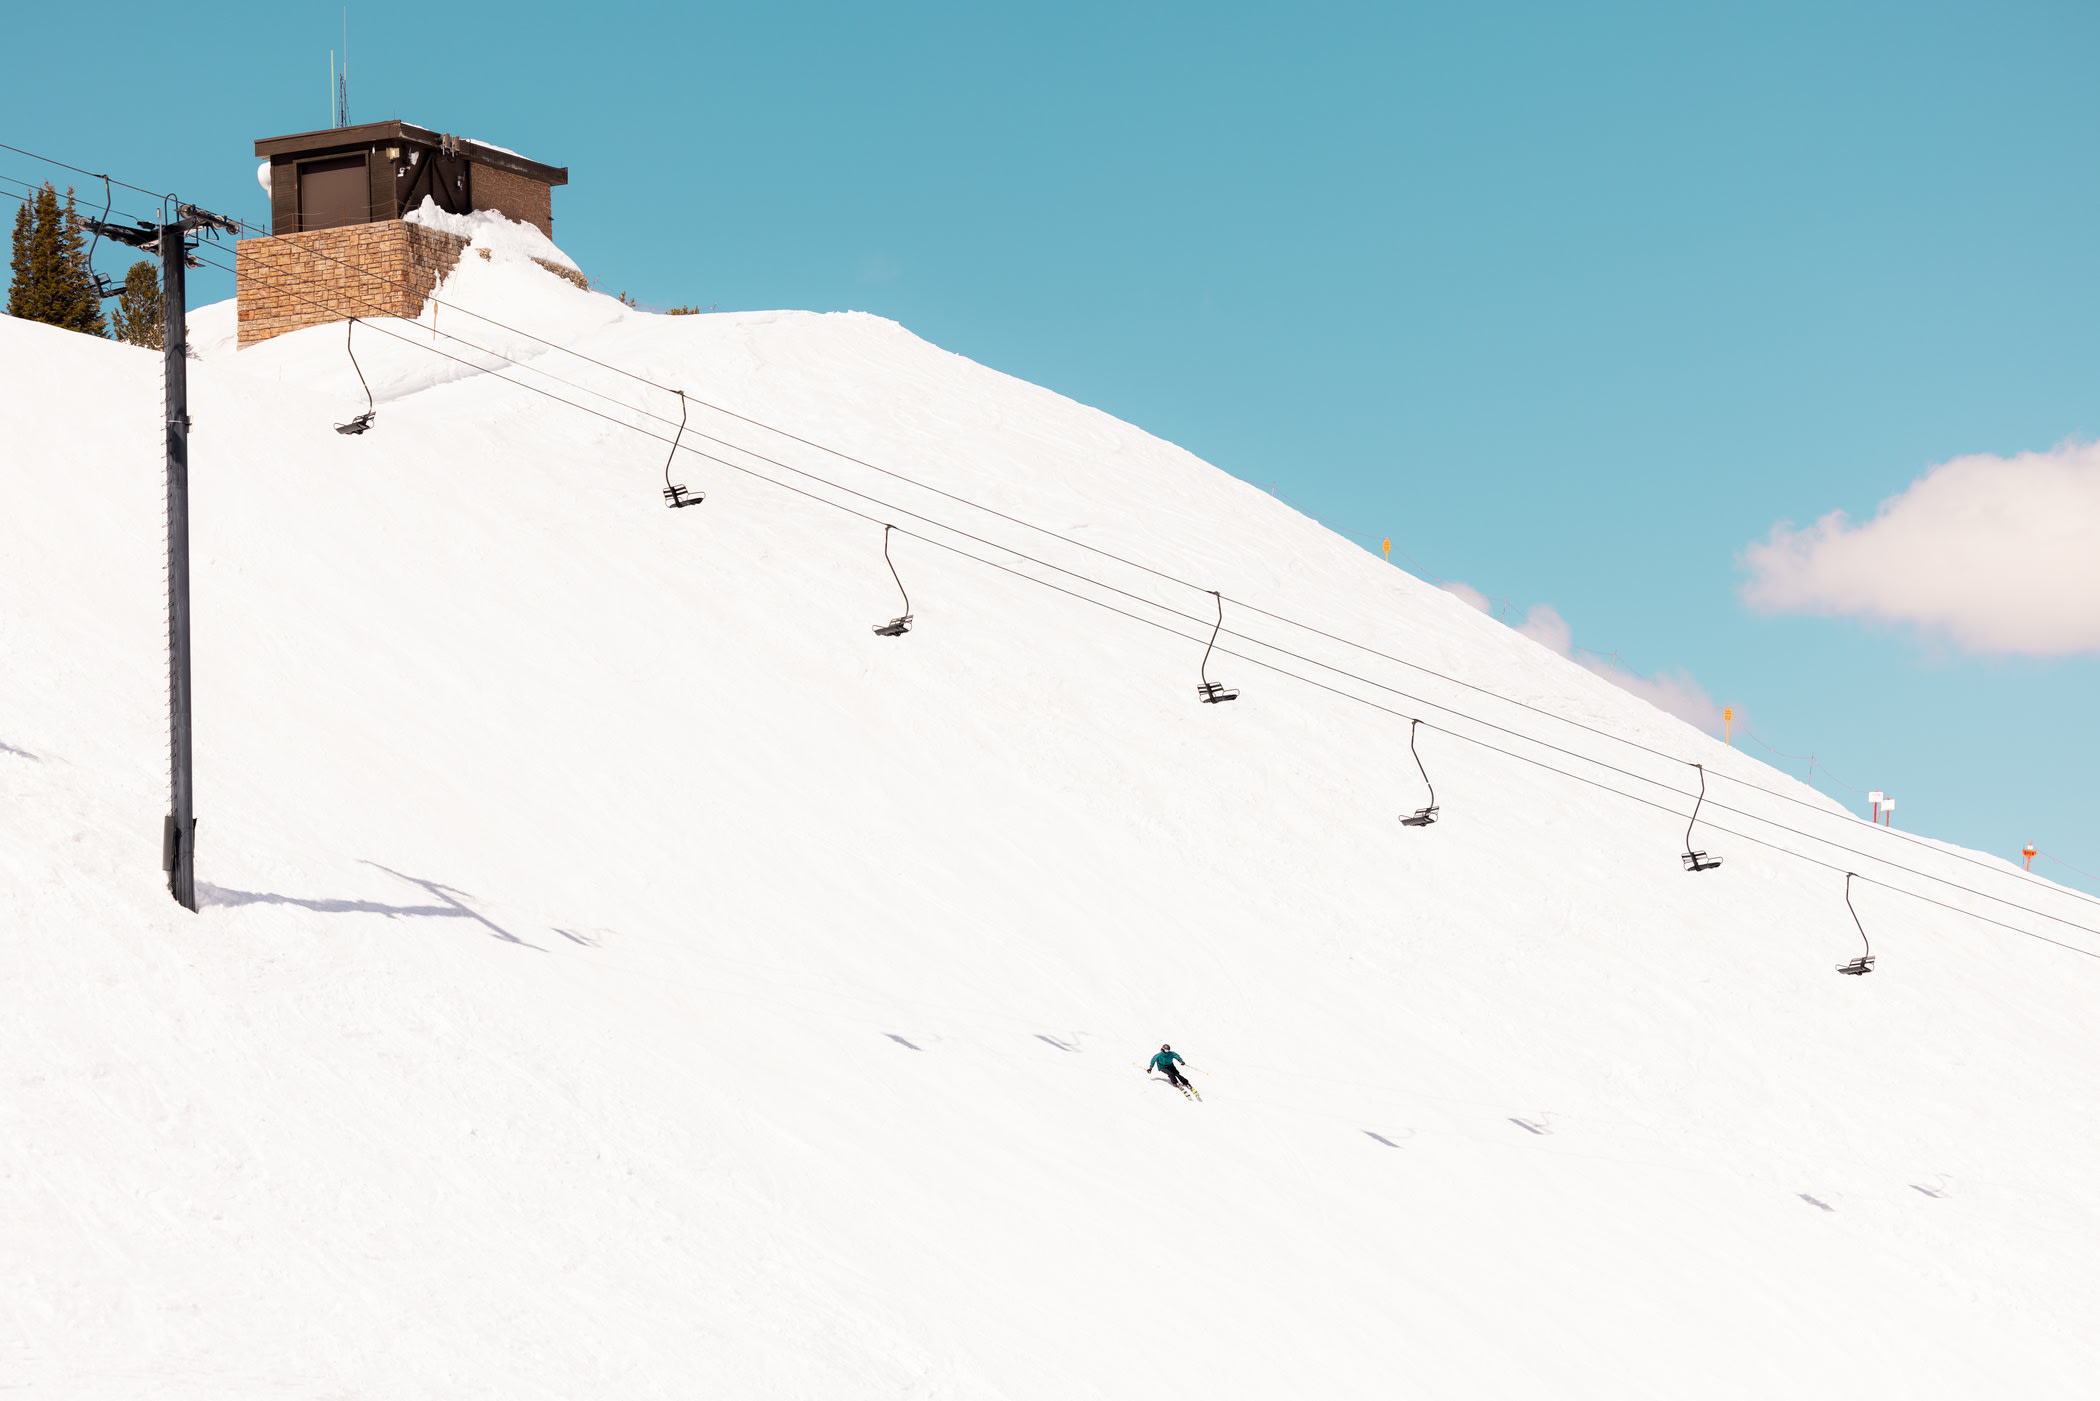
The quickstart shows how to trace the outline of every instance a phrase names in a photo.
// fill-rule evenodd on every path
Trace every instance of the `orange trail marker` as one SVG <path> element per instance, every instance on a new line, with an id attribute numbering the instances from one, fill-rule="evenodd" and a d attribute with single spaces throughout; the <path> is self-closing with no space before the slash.
<path id="1" fill-rule="evenodd" d="M 1390 563 L 1391 542 L 1389 536 L 1382 541 L 1382 549 L 1386 562 Z"/>
<path id="2" fill-rule="evenodd" d="M 2021 853 L 2025 859 L 2026 867 L 2031 872 L 2031 864 L 2034 857 L 2037 853 L 2035 846 L 2030 842 L 2023 847 Z"/>
<path id="3" fill-rule="evenodd" d="M 1733 715 L 1732 706 L 1726 706 L 1723 711 L 1724 725 L 1724 741 L 1732 747 L 1732 721 Z"/>

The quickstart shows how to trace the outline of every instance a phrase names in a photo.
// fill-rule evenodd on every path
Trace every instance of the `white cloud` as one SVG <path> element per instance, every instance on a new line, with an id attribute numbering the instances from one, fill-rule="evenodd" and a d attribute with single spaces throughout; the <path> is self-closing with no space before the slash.
<path id="1" fill-rule="evenodd" d="M 1574 647 L 1572 628 L 1550 604 L 1534 604 L 1515 630 L 1662 710 L 1714 735 L 1723 733 L 1721 708 L 1696 680 L 1682 668 L 1670 669 L 1647 678 L 1619 668 L 1615 659 Z M 1440 586 L 1479 611 L 1493 615 L 1492 601 L 1471 586 L 1455 581 L 1443 581 Z M 1738 709 L 1736 720 L 1744 718 Z"/>
<path id="2" fill-rule="evenodd" d="M 1692 676 L 1682 668 L 1667 669 L 1650 678 L 1617 669 L 1601 659 L 1591 655 L 1580 659 L 1580 663 L 1629 692 L 1708 733 L 1719 734 L 1723 732 L 1721 708 Z M 1743 718 L 1739 709 L 1735 717 L 1739 723 Z"/>
<path id="3" fill-rule="evenodd" d="M 1452 594 L 1480 612 L 1491 613 L 1490 602 L 1486 596 L 1470 586 L 1458 581 L 1445 581 L 1440 586 L 1443 590 Z"/>
<path id="4" fill-rule="evenodd" d="M 1572 641 L 1572 628 L 1550 604 L 1533 604 L 1517 631 L 1658 708 L 1712 734 L 1723 732 L 1721 708 L 1689 673 L 1681 668 L 1669 669 L 1648 678 L 1620 668 L 1614 659 L 1585 650 L 1579 654 Z"/>
<path id="5" fill-rule="evenodd" d="M 1903 492 L 1882 502 L 1871 521 L 1854 526 L 1842 511 L 1830 513 L 1805 530 L 1783 521 L 1741 557 L 1752 576 L 1742 590 L 1747 603 L 1762 611 L 1858 616 L 1943 634 L 1971 652 L 2051 656 L 2100 651 L 2100 445 L 2068 444 L 2048 452 L 1960 457 L 1934 468 Z"/>
<path id="6" fill-rule="evenodd" d="M 1524 621 L 1516 630 L 1563 656 L 1570 656 L 1572 651 L 1572 630 L 1551 605 L 1541 603 L 1533 605 L 1528 611 Z"/>

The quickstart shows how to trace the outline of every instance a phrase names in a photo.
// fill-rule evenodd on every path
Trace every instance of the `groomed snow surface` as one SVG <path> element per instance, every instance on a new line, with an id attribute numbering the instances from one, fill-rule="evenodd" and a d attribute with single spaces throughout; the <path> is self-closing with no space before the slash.
<path id="1" fill-rule="evenodd" d="M 1009 574 L 894 536 L 917 626 L 898 640 L 870 632 L 901 608 L 875 525 L 703 459 L 673 467 L 706 505 L 663 509 L 663 444 L 504 383 L 450 331 L 625 402 L 613 416 L 677 415 L 676 398 L 449 311 L 357 330 L 379 416 L 363 438 L 331 431 L 366 406 L 335 326 L 234 353 L 226 304 L 192 313 L 199 913 L 173 906 L 156 867 L 166 805 L 158 357 L 32 324 L 0 319 L 0 1085 L 0 1390 L 64 1398 L 1666 1398 L 2086 1396 L 2095 1383 L 2096 961 L 1867 885 L 1854 891 L 1881 962 L 1863 979 L 1833 973 L 1859 946 L 1835 873 L 1711 832 L 1721 871 L 1682 870 L 1683 820 L 1425 729 L 1442 822 L 1412 831 L 1395 820 L 1424 801 L 1403 722 L 1225 655 L 1209 666 L 1242 699 L 1203 707 L 1193 693 L 1206 628 L 1015 559 L 1021 549 L 1207 622 L 1211 599 L 693 404 L 692 429 L 889 501 L 875 506 L 703 438 L 699 447 L 930 535 L 912 511 L 983 534 Z M 1201 584 L 1805 799 L 1797 788 L 1165 442 L 862 315 L 645 316 L 501 257 L 466 260 L 443 295 L 586 354 Z M 1226 605 L 1227 625 L 1690 791 L 1693 772 Z M 2091 924 L 2100 910 L 2072 898 L 1717 779 L 1717 799 Z M 1200 1067 L 1201 1104 L 1138 1071 L 1163 1040 Z M 1661 791 L 1444 716 L 1450 726 L 1641 792 Z M 1176 625 L 1179 639 L 1040 586 L 1028 574 Z M 1864 873 L 1933 891 L 1929 882 L 1814 848 Z M 1997 907 L 1996 915 L 2077 943 L 2081 933 Z M 1329 677 L 1413 715 L 1442 712 Z"/>

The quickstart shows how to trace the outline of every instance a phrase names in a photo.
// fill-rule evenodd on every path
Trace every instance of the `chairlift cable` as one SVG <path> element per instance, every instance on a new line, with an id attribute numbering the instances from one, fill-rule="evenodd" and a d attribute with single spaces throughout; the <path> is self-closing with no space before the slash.
<path id="1" fill-rule="evenodd" d="M 1865 856 L 1897 870 L 1926 879 L 1987 901 L 2035 915 L 2091 934 L 2100 935 L 2100 929 L 2085 926 L 2059 916 L 2027 907 L 1998 896 L 1913 868 L 1844 846 L 1827 838 L 1786 826 L 1769 819 L 1718 803 L 1716 806 L 1777 828 L 1814 842 L 1853 854 Z M 939 548 L 986 565 L 1024 580 L 1066 595 L 1161 630 L 1180 636 L 1186 636 L 1168 625 L 1152 618 L 1147 618 L 1098 599 L 1026 573 L 996 561 L 983 558 L 948 542 L 936 539 L 898 526 L 899 532 Z M 1614 788 L 1595 779 L 1563 770 L 1526 755 L 1519 754 L 1449 727 L 1432 723 L 1430 727 L 1468 742 L 1543 769 L 1578 782 L 1584 783 L 1667 812 L 1674 812 L 1675 810 L 1655 801 Z M 750 467 L 704 452 L 697 448 L 683 449 L 705 459 L 767 482 L 779 488 L 831 507 L 842 512 L 876 524 L 884 524 L 879 519 L 845 504 L 769 476 Z M 1524 734 L 1433 702 L 1427 702 L 1446 712 L 1487 728 L 1495 730 L 1568 756 L 1642 782 L 1665 788 L 1674 793 L 1681 792 L 1659 781 L 1619 768 L 1604 761 L 1591 758 Z M 1909 889 L 1862 876 L 1860 878 L 1945 909 L 1970 916 L 1982 922 L 2006 929 L 2093 957 L 2100 958 L 2100 954 L 2041 935 L 1961 908 Z M 1359 703 L 1403 719 L 1413 718 L 1391 708 L 1339 688 L 1290 671 L 1273 663 L 1225 648 L 1216 648 L 1221 652 L 1315 687 L 1355 701 Z M 614 418 L 610 415 L 564 398 L 549 391 L 518 380 L 506 380 L 508 382 L 586 413 L 652 437 L 657 437 L 659 441 L 669 441 L 635 424 Z M 1841 870 L 1841 868 L 1807 855 L 1779 845 L 1771 841 L 1717 826 L 1709 821 L 1709 827 L 1717 832 L 1755 843 L 1831 870 Z M 369 329 L 412 345 L 423 351 L 460 364 L 483 373 L 491 373 L 483 367 L 425 344 L 418 340 L 398 335 L 374 324 Z M 1340 670 L 1308 658 L 1299 658 L 1342 674 L 1360 680 L 1377 688 L 1404 695 L 1395 688 L 1385 686 Z M 1124 593 L 1111 586 L 1069 570 L 1059 570 L 1064 573 L 1087 581 L 1112 592 Z M 1145 600 L 1139 600 L 1153 607 L 1178 617 L 1187 618 L 1191 616 Z M 1298 656 L 1285 649 L 1254 639 L 1245 639 L 1292 657 Z M 991 547 L 1024 559 L 1029 557 L 993 544 Z M 295 298 L 308 301 L 316 305 L 321 304 L 294 292 Z M 809 473 L 801 473 L 815 480 L 826 480 Z M 955 533 L 974 539 L 978 538 L 958 530 Z M 1215 629 L 1210 644 L 1215 647 L 1216 633 Z M 865 497 L 865 493 L 852 493 Z M 497 378 L 508 378 L 498 374 Z M 213 264 L 224 269 L 223 265 Z M 940 526 L 944 530 L 950 527 Z M 938 526 L 939 522 L 931 522 Z"/>
<path id="2" fill-rule="evenodd" d="M 1192 588 L 1200 587 L 1187 580 L 1159 569 L 1119 555 L 1086 542 L 1075 540 L 1061 533 L 983 505 L 953 493 L 947 492 L 928 483 L 921 482 L 904 474 L 875 465 L 813 440 L 804 438 L 772 425 L 707 401 L 697 401 L 703 405 L 727 416 L 777 434 L 839 458 L 907 482 L 947 498 L 983 511 L 1035 531 L 1050 535 L 1060 540 L 1101 556 L 1154 575 L 1161 578 Z M 1482 694 L 1487 695 L 1551 719 L 1574 726 L 1607 739 L 1639 749 L 1659 757 L 1675 759 L 1675 756 L 1624 736 L 1616 734 L 1511 697 L 1473 683 L 1467 682 L 1402 658 L 1396 657 L 1365 644 L 1327 631 L 1282 614 L 1267 610 L 1241 600 L 1234 600 L 1250 611 L 1287 625 L 1300 628 L 1318 635 L 1364 651 L 1368 653 L 1423 672 Z M 2029 873 L 2002 869 L 1995 865 L 1963 853 L 1946 850 L 1927 842 L 1890 828 L 1884 828 L 1877 825 L 1874 830 L 1882 836 L 1892 836 L 1915 845 L 1923 846 L 1941 856 L 1953 858 L 1989 871 L 1996 875 L 2007 876 L 2023 879 L 2028 883 L 2040 886 L 2059 894 L 2067 895 L 2086 902 L 2100 905 L 2100 898 L 2041 879 L 2035 878 Z M 455 304 L 439 302 L 439 304 L 453 309 L 463 314 L 518 335 L 590 363 L 658 388 L 665 388 L 636 373 L 597 359 L 533 334 Z M 1806 807 L 1816 808 L 1817 804 L 1746 779 L 1723 773 L 1715 776 L 1783 801 Z M 0 148 L 86 175 L 107 179 L 111 177 L 94 175 L 95 173 L 43 155 L 4 143 L 0 143 Z M 164 203 L 173 196 L 163 196 L 154 191 L 122 181 L 113 181 L 113 183 L 133 191 L 146 194 L 155 198 L 162 198 Z M 1725 810 L 1738 812 L 1755 820 L 1770 821 L 1752 814 L 1717 803 L 1717 807 L 1721 807 Z M 341 262 L 346 261 L 312 249 L 316 254 L 332 261 Z M 260 231 L 260 226 L 251 225 L 247 221 L 241 220 L 243 228 L 254 228 Z M 1828 843 L 1828 839 L 1810 836 L 1810 839 Z M 1092 580 L 1100 587 L 1111 587 Z M 1245 640 L 1257 642 L 1260 646 L 1258 639 L 1249 638 Z M 1797 831 L 1796 829 L 1782 827 L 1782 830 Z M 217 264 L 222 270 L 233 271 Z M 1999 897 L 1986 896 L 1985 898 L 1998 899 Z M 431 301 L 438 301 L 437 297 L 431 297 Z M 1464 712 L 1451 711 L 1450 713 L 1459 714 Z M 1448 706 L 1439 708 L 1449 710 Z M 498 357 L 508 360 L 510 357 Z M 1239 637 L 1245 634 L 1234 634 Z M 514 364 L 519 362 L 509 361 Z M 1877 857 L 1872 859 L 1881 860 Z M 582 386 L 571 386 L 578 388 Z"/>
<path id="3" fill-rule="evenodd" d="M 111 181 L 111 177 L 95 173 L 43 155 L 4 143 L 0 143 L 0 148 L 80 174 L 107 181 Z M 120 181 L 111 182 L 135 192 L 146 194 L 152 198 L 164 198 L 160 193 Z"/>
<path id="4" fill-rule="evenodd" d="M 696 398 L 694 402 L 726 416 L 773 433 L 843 460 L 921 488 L 937 495 L 1026 528 L 1052 537 L 1060 541 L 1153 575 L 1162 579 L 1194 589 L 1200 590 L 1200 586 L 1184 578 L 1083 541 L 1074 539 L 1062 533 L 1026 520 L 932 485 L 903 473 L 861 459 L 822 443 L 802 437 L 789 431 L 737 412 L 720 405 Z M 1478 685 L 1380 650 L 1369 645 L 1325 630 L 1286 615 L 1274 612 L 1236 598 L 1236 603 L 1252 612 L 1289 626 L 1296 627 L 1314 634 L 1395 663 L 1406 666 L 1483 695 L 1487 695 L 1544 717 L 1564 723 L 1606 739 L 1635 748 L 1660 758 L 1687 763 L 1677 756 L 1625 736 L 1617 734 L 1558 713 L 1517 699 Z M 654 381 L 634 372 L 576 351 L 525 331 L 455 304 L 442 302 L 433 296 L 430 300 L 471 317 L 567 354 L 591 364 L 596 365 L 653 387 L 664 388 Z M 2100 906 L 2100 899 L 2044 880 L 2036 880 L 2026 873 L 2004 870 L 1973 857 L 1941 850 L 1908 834 L 1876 826 L 1876 832 L 1882 835 L 1890 836 L 1932 849 L 1941 855 L 1950 855 L 1998 875 L 2025 876 L 2029 883 L 2039 885 L 2058 893 L 2067 894 Z M 1750 780 L 1725 773 L 1718 773 L 1716 777 L 1793 804 L 1811 808 L 1829 815 L 1815 803 Z M 743 452 L 784 470 L 794 471 L 817 480 L 825 480 L 826 484 L 840 490 L 853 491 L 851 489 L 786 464 L 767 457 L 753 449 L 704 434 L 698 434 L 733 450 Z M 1267 646 L 1302 661 L 1325 667 L 1325 663 L 1289 651 L 1236 631 L 1235 635 L 1258 645 Z M 613 402 L 619 402 L 599 392 L 560 378 L 544 371 L 535 371 L 575 389 L 594 394 Z M 943 529 L 952 529 L 956 533 L 992 548 L 1005 548 L 964 531 L 941 523 L 929 522 L 937 524 Z M 1746 812 L 1717 802 L 1716 806 L 1728 811 L 1735 811 L 1754 820 L 1769 821 L 1755 814 Z M 1088 577 L 1044 561 L 1030 559 L 1031 562 L 1040 564 L 1080 578 Z M 1099 587 L 1108 588 L 1129 597 L 1138 597 L 1099 580 L 1087 580 Z M 520 368 L 533 368 L 482 347 L 476 347 L 484 349 L 485 353 L 495 354 Z M 1160 607 L 1163 611 L 1178 612 L 1163 605 L 1151 604 L 1151 600 L 1142 600 L 1153 606 Z M 906 512 L 918 519 L 927 520 L 928 518 L 914 513 Z M 864 499 L 873 499 L 864 493 L 852 492 Z M 343 261 L 321 252 L 318 256 L 329 257 L 334 261 Z M 1387 687 L 1395 693 L 1405 696 L 1409 694 Z M 685 396 L 682 391 L 672 391 L 681 393 L 682 409 Z M 1812 840 L 1828 840 L 1823 838 L 1811 837 Z M 1420 697 L 1407 696 L 1411 699 L 1422 700 Z M 1560 752 L 1573 754 L 1573 751 L 1560 750 Z M 1376 685 L 1380 683 L 1367 681 L 1367 684 Z M 1783 830 L 1798 831 L 1798 829 L 1786 828 Z M 1459 714 L 1464 712 L 1451 711 L 1450 713 Z M 1328 668 L 1328 669 L 1340 671 L 1340 668 Z M 1449 710 L 1448 706 L 1437 708 Z M 1535 739 L 1531 742 L 1544 743 Z M 1021 558 L 1030 558 L 1024 554 Z M 1846 816 L 1855 816 L 1847 812 Z M 460 338 L 447 336 L 452 339 Z M 1362 680 L 1366 678 L 1352 678 Z M 1637 775 L 1628 776 L 1641 777 Z"/>
<path id="5" fill-rule="evenodd" d="M 907 474 L 883 467 L 822 443 L 801 436 L 763 421 L 711 402 L 695 398 L 693 402 L 729 417 L 796 442 L 835 457 L 930 492 L 934 494 L 1036 532 L 1047 535 L 1062 542 L 1173 583 L 1200 590 L 1201 586 L 1168 571 L 1162 570 L 1087 542 L 1074 539 L 1067 535 L 943 489 Z M 1254 613 L 1289 626 L 1300 629 L 1395 663 L 1402 665 L 1483 695 L 1489 696 L 1552 720 L 1569 725 L 1608 740 L 1634 748 L 1657 757 L 1677 762 L 1687 762 L 1675 755 L 1627 737 L 1518 699 L 1479 685 L 1472 683 L 1398 656 L 1383 651 L 1369 645 L 1274 611 L 1265 609 L 1235 597 L 1234 602 Z M 432 296 L 432 301 L 491 325 L 534 341 L 589 363 L 633 379 L 640 383 L 657 387 L 656 382 L 636 373 L 561 345 L 452 303 L 445 303 Z M 864 499 L 877 500 L 842 484 L 830 481 L 815 474 L 768 457 L 754 449 L 741 444 L 732 443 L 709 434 L 697 434 L 734 451 L 742 452 L 776 467 L 803 475 L 824 482 L 835 489 L 847 491 Z M 1877 826 L 1875 830 L 1879 835 L 1890 836 L 1935 851 L 1938 855 L 1949 856 L 2001 876 L 2024 877 L 2027 873 L 2008 871 L 1974 857 L 1943 850 L 1908 834 Z M 1792 804 L 1813 809 L 1823 815 L 1832 815 L 1815 803 L 1739 776 L 1718 772 L 1715 777 Z M 1079 578 L 1085 578 L 1092 584 L 1135 599 L 1140 597 L 1109 584 L 1049 562 L 1030 557 L 1017 551 L 1010 551 L 1031 562 Z M 1234 635 L 1257 645 L 1268 647 L 1299 660 L 1347 675 L 1351 674 L 1313 659 L 1237 631 Z M 2026 877 L 2028 883 L 2037 885 L 2057 893 L 2066 894 L 2100 906 L 2100 899 L 2044 880 Z M 953 530 L 956 534 L 996 549 L 1008 548 L 944 523 L 932 522 L 920 513 L 906 511 L 916 519 L 926 520 L 942 529 Z M 606 398 L 612 402 L 619 402 L 602 393 L 560 378 L 551 374 L 513 360 L 509 362 L 523 369 L 530 369 L 571 387 Z M 1726 811 L 1732 811 L 1759 821 L 1771 821 L 1755 814 L 1717 802 L 1716 807 Z M 1435 703 L 1391 687 L 1381 687 L 1408 698 L 1434 705 Z M 1783 829 L 1821 842 L 1829 839 L 1814 836 L 1774 822 Z M 1560 752 L 1592 762 L 1603 763 L 1588 756 L 1577 755 L 1572 751 L 1549 745 Z M 1171 613 L 1178 613 L 1178 611 L 1152 601 L 1139 599 L 1149 605 Z M 1640 775 L 1635 775 L 1623 769 L 1614 770 L 1647 782 L 1657 782 Z M 1351 677 L 1373 685 L 1381 685 L 1365 678 Z M 1546 743 L 1531 736 L 1522 736 L 1531 742 Z M 1465 714 L 1443 706 L 1437 706 L 1454 714 Z M 1479 723 L 1490 723 L 1474 717 L 1467 716 Z M 1858 820 L 1855 815 L 1845 812 L 1845 816 Z M 1519 732 L 1505 730 L 1505 732 L 1515 734 Z M 1178 614 L 1184 617 L 1191 616 L 1186 614 Z M 325 258 L 331 255 L 319 254 Z M 493 355 L 498 352 L 487 351 Z"/>

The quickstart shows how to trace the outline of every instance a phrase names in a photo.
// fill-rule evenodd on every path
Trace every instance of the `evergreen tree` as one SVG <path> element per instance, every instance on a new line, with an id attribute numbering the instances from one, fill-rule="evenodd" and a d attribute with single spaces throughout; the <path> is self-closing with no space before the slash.
<path id="1" fill-rule="evenodd" d="M 65 272 L 65 307 L 69 319 L 61 323 L 71 329 L 98 336 L 106 335 L 107 325 L 100 298 L 96 293 L 89 261 L 87 236 L 75 204 L 75 190 L 68 186 L 61 230 Z"/>
<path id="2" fill-rule="evenodd" d="M 10 288 L 6 310 L 11 317 L 30 318 L 30 293 L 35 223 L 33 213 L 35 199 L 22 200 L 17 213 L 13 235 Z"/>
<path id="3" fill-rule="evenodd" d="M 149 260 L 134 263 L 127 273 L 114 313 L 112 333 L 115 339 L 155 350 L 161 349 L 164 343 L 164 308 L 157 265 Z"/>
<path id="4" fill-rule="evenodd" d="M 105 330 L 105 320 L 87 271 L 87 254 L 71 187 L 61 208 L 56 189 L 48 181 L 16 218 L 8 314 L 99 336 Z"/>

